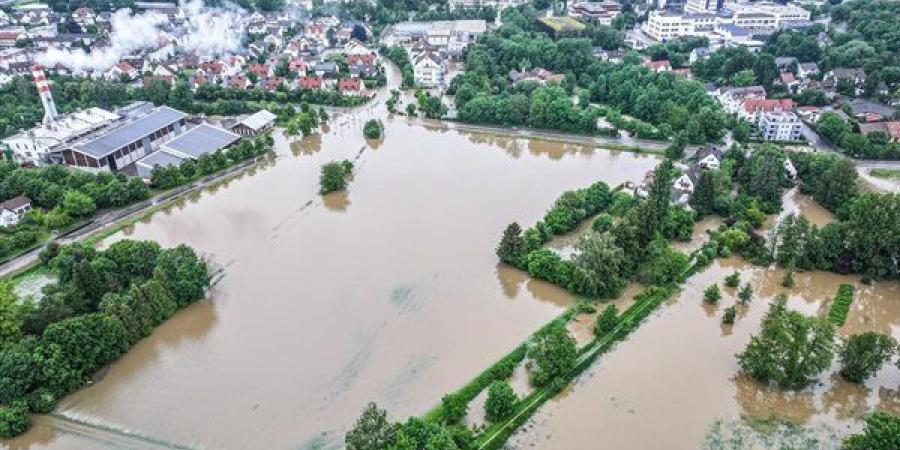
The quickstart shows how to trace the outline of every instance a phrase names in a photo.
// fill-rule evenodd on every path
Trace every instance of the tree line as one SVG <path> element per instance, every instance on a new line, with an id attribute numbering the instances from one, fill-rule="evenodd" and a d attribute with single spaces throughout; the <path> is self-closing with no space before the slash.
<path id="1" fill-rule="evenodd" d="M 202 298 L 210 282 L 209 266 L 192 248 L 183 245 L 165 250 L 154 242 L 124 240 L 113 244 L 105 250 L 96 250 L 90 245 L 78 243 L 61 247 L 52 242 L 40 255 L 41 262 L 56 274 L 57 281 L 44 287 L 40 301 L 27 298 L 20 302 L 9 283 L 4 282 L 0 288 L 0 308 L 4 313 L 0 319 L 0 402 L 0 437 L 8 438 L 26 431 L 29 423 L 28 412 L 45 413 L 51 411 L 63 396 L 81 387 L 97 370 L 113 361 L 180 309 Z"/>
<path id="2" fill-rule="evenodd" d="M 856 170 L 852 163 L 843 157 L 798 153 L 793 155 L 801 182 L 801 191 L 810 194 L 824 206 L 836 213 L 836 220 L 820 228 L 810 223 L 806 218 L 789 215 L 777 227 L 775 247 L 775 261 L 784 268 L 806 270 L 825 270 L 840 273 L 856 273 L 877 279 L 900 279 L 898 250 L 900 246 L 900 232 L 896 226 L 900 221 L 900 194 L 864 192 L 859 189 Z"/>

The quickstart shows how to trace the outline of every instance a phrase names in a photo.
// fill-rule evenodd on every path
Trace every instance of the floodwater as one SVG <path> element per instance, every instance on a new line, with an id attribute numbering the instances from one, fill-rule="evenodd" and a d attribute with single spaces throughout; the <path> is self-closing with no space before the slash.
<path id="1" fill-rule="evenodd" d="M 10 444 L 12 448 L 92 448 L 156 446 L 198 448 L 338 448 L 346 430 L 369 400 L 376 401 L 397 419 L 427 411 L 444 394 L 459 387 L 572 303 L 569 293 L 497 263 L 494 249 L 504 227 L 514 219 L 527 227 L 540 218 L 560 193 L 602 180 L 612 185 L 640 178 L 659 161 L 652 156 L 420 126 L 416 120 L 385 117 L 385 139 L 367 142 L 362 136 L 363 122 L 381 112 L 378 105 L 335 115 L 328 132 L 291 143 L 277 135 L 277 159 L 249 173 L 196 194 L 108 239 L 153 239 L 167 247 L 186 242 L 224 268 L 225 275 L 206 300 L 180 312 L 108 369 L 100 381 L 65 398 L 53 417 L 42 417 L 32 432 Z M 346 193 L 317 196 L 319 168 L 326 161 L 355 159 L 356 170 Z"/>
<path id="2" fill-rule="evenodd" d="M 900 283 L 881 282 L 863 286 L 858 278 L 821 272 L 795 273 L 795 288 L 781 287 L 782 270 L 750 266 L 736 257 L 716 260 L 709 268 L 689 279 L 681 291 L 623 343 L 597 361 L 567 391 L 545 405 L 511 440 L 507 448 L 595 449 L 599 445 L 610 448 L 636 448 L 699 449 L 714 421 L 740 421 L 742 417 L 784 417 L 816 429 L 828 429 L 840 436 L 860 429 L 859 417 L 877 408 L 900 413 L 900 370 L 892 364 L 886 365 L 862 387 L 844 382 L 836 375 L 837 365 L 822 375 L 816 385 L 797 392 L 785 392 L 766 387 L 739 373 L 735 355 L 743 350 L 752 335 L 757 332 L 770 300 L 784 291 L 789 297 L 789 307 L 824 318 L 840 283 L 851 283 L 857 292 L 846 324 L 837 331 L 842 336 L 873 330 L 900 338 Z M 736 325 L 727 326 L 720 324 L 724 308 L 736 303 L 736 289 L 723 288 L 723 298 L 716 307 L 702 303 L 702 291 L 713 282 L 723 286 L 724 277 L 738 270 L 744 283 L 749 281 L 754 288 L 754 300 L 745 307 L 739 306 Z"/>

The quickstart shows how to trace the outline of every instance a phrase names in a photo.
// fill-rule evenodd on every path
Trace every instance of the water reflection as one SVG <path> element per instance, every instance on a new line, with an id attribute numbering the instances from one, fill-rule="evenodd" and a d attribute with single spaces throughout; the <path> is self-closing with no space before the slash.
<path id="1" fill-rule="evenodd" d="M 345 212 L 349 207 L 351 203 L 349 199 L 349 192 L 345 190 L 344 191 L 334 192 L 322 196 L 324 206 L 329 210 L 335 212 Z"/>

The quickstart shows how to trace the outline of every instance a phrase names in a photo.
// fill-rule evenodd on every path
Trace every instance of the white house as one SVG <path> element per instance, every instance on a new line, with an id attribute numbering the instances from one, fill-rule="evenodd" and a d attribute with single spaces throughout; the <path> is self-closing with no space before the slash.
<path id="1" fill-rule="evenodd" d="M 7 227 L 16 225 L 31 208 L 31 200 L 27 197 L 19 196 L 8 200 L 0 204 L 0 226 Z"/>
<path id="2" fill-rule="evenodd" d="M 696 157 L 697 159 L 697 163 L 701 168 L 716 170 L 720 168 L 724 153 L 722 150 L 712 145 L 708 145 L 699 151 Z"/>
<path id="3" fill-rule="evenodd" d="M 441 60 L 435 53 L 428 50 L 424 50 L 413 57 L 413 68 L 415 84 L 428 88 L 432 87 L 436 87 L 442 84 L 444 75 L 444 69 Z"/>

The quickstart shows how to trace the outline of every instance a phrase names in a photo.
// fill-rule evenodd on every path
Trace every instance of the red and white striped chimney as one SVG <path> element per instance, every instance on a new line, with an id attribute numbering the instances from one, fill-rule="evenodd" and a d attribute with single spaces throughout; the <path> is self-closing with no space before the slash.
<path id="1" fill-rule="evenodd" d="M 48 81 L 42 67 L 36 64 L 31 67 L 31 69 L 33 78 L 44 108 L 45 112 L 43 123 L 47 125 L 53 122 L 56 118 L 58 114 L 53 100 Z"/>

